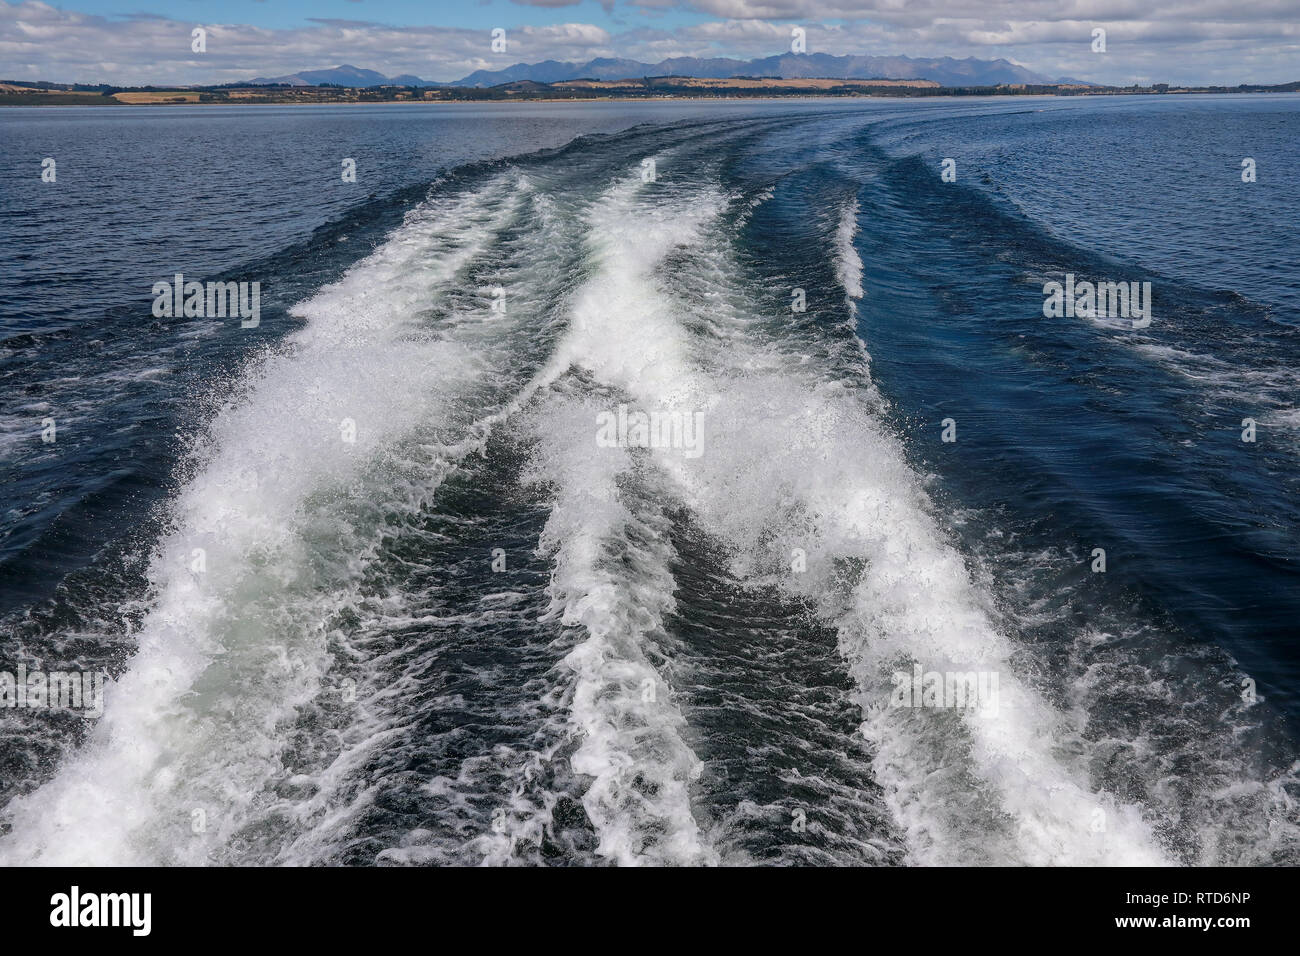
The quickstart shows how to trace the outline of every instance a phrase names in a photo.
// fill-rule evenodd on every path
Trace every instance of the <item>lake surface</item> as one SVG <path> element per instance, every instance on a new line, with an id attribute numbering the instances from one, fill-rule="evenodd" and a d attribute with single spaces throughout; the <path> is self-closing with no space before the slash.
<path id="1" fill-rule="evenodd" d="M 7 251 L 0 325 L 0 670 L 107 672 L 102 717 L 32 706 L 0 708 L 0 862 L 170 864 L 690 863 L 767 864 L 1300 863 L 1300 189 L 1300 96 L 1250 95 L 582 104 L 9 109 L 0 112 L 0 240 Z M 160 311 L 154 284 L 185 281 L 258 283 L 257 321 Z M 1067 283 L 1149 283 L 1149 310 L 1131 316 L 1052 312 L 1049 287 Z M 970 675 L 981 706 L 951 701 L 952 675 Z"/>

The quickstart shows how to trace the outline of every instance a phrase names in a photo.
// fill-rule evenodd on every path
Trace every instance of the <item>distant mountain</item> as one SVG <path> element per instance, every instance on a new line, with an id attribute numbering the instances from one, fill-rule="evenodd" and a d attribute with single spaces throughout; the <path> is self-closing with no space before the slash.
<path id="1" fill-rule="evenodd" d="M 269 78 L 259 77 L 249 81 L 249 85 L 287 84 L 293 86 L 318 86 L 322 84 L 334 84 L 351 87 L 372 87 L 390 85 L 433 87 L 443 85 L 406 74 L 390 78 L 378 72 L 347 65 L 341 65 L 334 68 L 303 71 L 289 75 Z"/>
<path id="2" fill-rule="evenodd" d="M 624 59 L 599 58 L 581 64 L 546 61 L 533 65 L 521 63 L 496 71 L 479 70 L 447 86 L 485 87 L 518 80 L 529 80 L 548 83 L 580 79 L 616 80 L 646 76 L 686 76 L 704 78 L 726 78 L 744 76 L 792 78 L 895 79 L 929 79 L 946 86 L 980 86 L 1021 83 L 1042 84 L 1083 81 L 1049 78 L 1004 59 L 913 58 L 905 56 L 838 56 L 818 53 L 810 54 L 786 54 L 751 60 L 677 57 L 650 64 Z"/>
<path id="3" fill-rule="evenodd" d="M 905 56 L 838 56 L 818 53 L 810 54 L 786 54 L 751 60 L 677 57 L 650 64 L 623 58 L 597 58 L 582 64 L 549 60 L 533 64 L 520 63 L 498 70 L 478 70 L 453 83 L 441 83 L 406 74 L 393 77 L 345 64 L 330 69 L 308 70 L 284 76 L 252 79 L 250 85 L 285 84 L 295 86 L 330 84 L 353 87 L 395 85 L 425 87 L 448 86 L 487 87 L 518 81 L 549 83 L 581 79 L 618 80 L 651 76 L 682 76 L 725 79 L 736 76 L 793 78 L 871 79 L 927 79 L 945 86 L 990 86 L 1002 84 L 1087 83 L 1067 78 L 1051 79 L 1004 59 L 913 58 Z"/>

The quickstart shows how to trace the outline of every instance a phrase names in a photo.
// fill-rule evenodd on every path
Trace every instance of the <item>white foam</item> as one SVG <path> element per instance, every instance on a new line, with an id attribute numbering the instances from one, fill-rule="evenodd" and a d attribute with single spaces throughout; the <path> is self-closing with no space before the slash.
<path id="1" fill-rule="evenodd" d="M 835 262 L 837 278 L 848 297 L 852 300 L 864 298 L 865 292 L 862 283 L 864 268 L 863 263 L 854 243 L 858 230 L 857 218 L 859 213 L 859 205 L 856 198 L 843 208 L 835 236 L 836 255 Z"/>
<path id="2" fill-rule="evenodd" d="M 172 506 L 172 530 L 160 541 L 151 565 L 152 607 L 137 636 L 139 648 L 127 671 L 107 688 L 105 712 L 88 741 L 45 786 L 9 805 L 12 831 L 0 841 L 4 862 L 75 865 L 201 863 L 216 859 L 255 809 L 265 782 L 279 769 L 286 721 L 317 693 L 327 666 L 327 621 L 349 601 L 374 542 L 373 512 L 391 506 L 411 507 L 435 488 L 441 472 L 430 466 L 427 482 L 412 486 L 387 466 L 388 459 L 409 436 L 457 421 L 458 397 L 477 385 L 486 370 L 470 344 L 426 333 L 418 320 L 431 294 L 446 283 L 512 219 L 517 182 L 499 178 L 474 194 L 423 205 L 372 255 L 296 310 L 308 324 L 252 370 L 235 400 L 216 411 L 197 469 Z M 345 419 L 355 426 L 355 442 L 343 440 Z M 196 549 L 203 549 L 204 570 L 195 573 Z"/>
<path id="3" fill-rule="evenodd" d="M 610 410 L 612 402 L 568 398 L 561 393 L 549 396 L 533 418 L 538 444 L 532 478 L 554 489 L 555 497 L 541 544 L 555 563 L 550 589 L 552 613 L 587 636 L 564 660 L 574 675 L 570 716 L 579 745 L 572 758 L 573 770 L 593 778 L 582 802 L 599 836 L 599 853 L 624 865 L 717 863 L 717 858 L 692 814 L 689 786 L 703 768 L 683 738 L 685 722 L 653 660 L 661 651 L 665 616 L 673 610 L 672 552 L 662 502 L 652 493 L 638 504 L 628 499 L 627 483 L 637 481 L 632 454 L 626 448 L 599 448 L 596 443 L 596 413 Z M 675 407 L 688 399 L 676 379 L 687 360 L 689 338 L 668 312 L 649 275 L 673 248 L 690 241 L 696 226 L 721 210 L 717 195 L 699 196 L 688 206 L 637 204 L 641 183 L 631 178 L 617 185 L 592 209 L 590 243 L 595 273 L 576 294 L 569 326 L 551 364 L 551 377 L 574 365 L 604 384 Z"/>
<path id="4" fill-rule="evenodd" d="M 293 823 L 294 837 L 275 852 L 276 862 L 303 865 L 334 860 L 344 851 L 369 810 L 392 782 L 385 776 L 368 774 L 364 768 L 388 750 L 409 745 L 410 700 L 428 700 L 429 686 L 422 674 L 430 662 L 423 655 L 394 678 L 385 664 L 392 630 L 417 625 L 445 628 L 449 622 L 427 608 L 432 596 L 397 585 L 376 608 L 353 608 L 359 619 L 339 640 L 344 659 L 365 664 L 350 670 L 355 684 L 348 722 L 337 731 L 338 752 L 327 765 L 313 773 L 307 798 L 282 801 L 274 812 Z M 453 809 L 448 818 L 461 820 L 457 826 L 441 819 L 416 828 L 375 856 L 381 862 L 465 865 L 468 861 L 497 865 L 531 860 L 541 845 L 557 796 L 534 784 L 569 734 L 552 690 L 533 706 L 541 716 L 530 745 L 518 751 L 499 744 L 486 753 L 463 760 L 454 777 L 438 775 L 425 782 L 425 789 Z M 556 280 L 555 255 L 576 242 L 574 223 L 544 195 L 526 189 L 528 229 L 520 234 L 508 257 L 494 250 L 492 282 L 501 281 L 509 306 L 504 316 L 491 312 L 490 298 L 481 295 L 479 314 L 449 314 L 440 327 L 474 343 L 477 356 L 495 366 L 499 381 L 544 330 L 537 319 L 551 304 Z M 461 430 L 466 437 L 431 449 L 442 461 L 460 461 L 483 450 L 490 436 L 551 382 L 554 373 L 544 369 L 508 398 L 492 397 L 482 416 Z M 466 830 L 464 821 L 478 816 L 484 799 L 493 793 L 505 816 Z M 508 604 L 520 595 L 484 595 L 483 604 Z M 428 464 L 411 463 L 417 475 Z"/>
<path id="5" fill-rule="evenodd" d="M 944 541 L 916 475 L 908 469 L 900 447 L 871 414 L 869 397 L 791 357 L 773 370 L 773 353 L 743 336 L 728 338 L 726 348 L 700 355 L 683 338 L 673 312 L 705 308 L 698 302 L 667 303 L 648 278 L 638 249 L 656 249 L 652 222 L 667 215 L 661 206 L 644 218 L 638 210 L 619 209 L 614 228 L 645 240 L 627 244 L 626 266 L 603 301 L 622 303 L 590 323 L 602 333 L 583 356 L 585 366 L 645 407 L 707 402 L 705 454 L 696 460 L 656 450 L 655 457 L 707 528 L 735 551 L 735 573 L 744 581 L 777 585 L 792 597 L 807 599 L 840 633 L 840 647 L 860 687 L 866 732 L 878 749 L 876 769 L 919 862 L 956 862 L 973 844 L 960 833 L 962 793 L 932 791 L 920 765 L 908 758 L 918 732 L 933 733 L 953 723 L 952 714 L 937 723 L 887 709 L 889 675 L 901 661 L 921 660 L 926 669 L 995 671 L 1000 677 L 1001 705 L 996 718 L 960 713 L 947 759 L 979 784 L 996 806 L 990 815 L 1010 820 L 1005 857 L 1023 863 L 1157 863 L 1165 858 L 1137 809 L 1094 791 L 1054 754 L 1061 715 L 1037 697 L 1011 666 L 1012 647 L 994 628 L 957 552 Z M 684 217 L 707 206 L 698 195 L 677 197 Z M 808 572 L 795 575 L 788 570 L 796 547 L 807 553 Z M 726 239 L 716 236 L 697 251 L 700 256 L 724 254 Z M 853 218 L 846 212 L 841 230 L 843 241 L 851 240 Z M 857 291 L 852 268 L 841 272 L 847 292 Z M 738 276 L 740 269 L 713 266 L 714 271 Z"/>
<path id="6" fill-rule="evenodd" d="M 597 405 L 585 402 L 566 402 L 556 396 L 538 414 L 539 449 L 533 476 L 556 489 L 552 511 L 541 540 L 541 549 L 552 556 L 551 613 L 567 626 L 582 628 L 586 636 L 563 661 L 573 675 L 569 714 L 578 745 L 570 760 L 574 771 L 593 778 L 581 801 L 599 837 L 598 853 L 626 866 L 653 863 L 687 864 L 717 862 L 691 812 L 689 786 L 703 768 L 683 738 L 684 720 L 654 662 L 664 638 L 664 619 L 674 608 L 666 518 L 652 510 L 633 511 L 620 489 L 620 480 L 631 477 L 632 459 L 627 449 L 595 449 L 591 425 Z"/>

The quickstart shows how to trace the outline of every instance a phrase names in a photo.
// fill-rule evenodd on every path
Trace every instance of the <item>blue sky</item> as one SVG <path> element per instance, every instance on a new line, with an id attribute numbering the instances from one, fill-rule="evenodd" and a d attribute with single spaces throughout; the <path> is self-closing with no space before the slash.
<path id="1" fill-rule="evenodd" d="M 745 59 L 788 52 L 791 25 L 804 27 L 810 53 L 1008 58 L 1049 77 L 1072 76 L 1108 83 L 1278 83 L 1300 79 L 1300 0 L 604 0 L 168 0 L 69 0 L 61 4 L 0 0 L 0 78 L 127 84 L 225 83 L 347 63 L 391 75 L 409 74 L 449 82 L 475 71 L 549 59 L 575 61 L 614 56 L 654 63 L 671 56 L 732 56 Z M 190 50 L 190 32 L 197 25 L 208 30 L 207 52 L 197 55 Z M 490 49 L 490 30 L 505 28 L 509 47 L 504 54 Z M 1092 32 L 1105 28 L 1108 48 L 1102 53 L 1092 49 Z"/>

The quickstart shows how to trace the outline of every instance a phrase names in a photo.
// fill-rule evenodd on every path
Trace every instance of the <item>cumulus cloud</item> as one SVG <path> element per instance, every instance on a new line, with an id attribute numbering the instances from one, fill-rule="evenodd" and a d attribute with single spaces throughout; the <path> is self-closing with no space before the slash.
<path id="1" fill-rule="evenodd" d="M 203 23 L 153 16 L 114 19 L 55 8 L 35 0 L 14 4 L 0 1 L 0 76 L 7 78 L 135 85 L 171 83 L 224 83 L 349 63 L 391 75 L 412 74 L 435 80 L 453 80 L 479 69 L 499 69 L 517 62 L 548 59 L 579 60 L 615 55 L 610 34 L 600 26 L 581 22 L 507 29 L 507 51 L 492 52 L 490 28 L 475 30 L 422 25 L 397 26 L 365 21 L 318 19 L 305 28 L 272 30 L 245 24 Z M 191 52 L 191 30 L 199 25 L 207 31 L 206 53 Z"/>
<path id="2" fill-rule="evenodd" d="M 808 32 L 809 49 L 835 53 L 973 56 L 986 59 L 1006 57 L 1050 76 L 1073 75 L 1115 84 L 1158 81 L 1197 83 L 1285 82 L 1300 79 L 1300 29 L 1293 0 L 1061 0 L 629 0 L 647 12 L 676 8 L 716 17 L 720 20 L 683 30 L 676 38 L 685 48 L 699 49 L 705 38 L 711 51 L 728 44 L 750 56 L 775 52 L 751 42 L 763 34 L 748 27 L 754 24 L 802 25 Z M 1107 30 L 1107 53 L 1095 55 L 1090 47 L 1093 28 Z"/>
<path id="3" fill-rule="evenodd" d="M 1153 82 L 1260 83 L 1300 80 L 1300 27 L 1294 21 L 1294 0 L 915 0 L 623 0 L 621 12 L 662 13 L 676 7 L 692 12 L 684 26 L 660 27 L 664 17 L 642 17 L 595 16 L 604 22 L 512 26 L 509 6 L 484 7 L 482 29 L 320 18 L 294 29 L 268 29 L 249 24 L 192 22 L 151 15 L 110 18 L 57 8 L 35 0 L 16 3 L 0 0 L 0 77 L 134 85 L 232 82 L 348 63 L 390 74 L 413 74 L 433 80 L 453 80 L 475 71 L 549 59 L 583 62 L 594 57 L 626 57 L 653 63 L 672 56 L 751 58 L 788 51 L 791 25 L 805 27 L 809 52 L 994 58 L 1004 57 L 1052 77 L 1067 75 L 1109 83 Z M 191 53 L 189 32 L 199 24 L 208 31 L 207 53 Z M 1107 53 L 1092 53 L 1090 32 L 1099 25 L 1107 30 Z M 492 52 L 490 27 L 507 28 L 507 52 Z M 517 6 L 565 7 L 569 0 L 511 0 Z"/>
<path id="4" fill-rule="evenodd" d="M 1255 0 L 1247 4 L 1236 0 L 631 0 L 631 5 L 649 8 L 677 7 L 728 19 L 751 19 L 866 20 L 897 25 L 917 27 L 943 20 L 1034 22 L 1107 20 L 1113 22 L 1138 21 L 1286 22 L 1295 18 L 1295 0 Z"/>
<path id="5" fill-rule="evenodd" d="M 1295 0 L 1260 0 L 1246 4 L 1230 0 L 909 0 L 633 0 L 646 11 L 678 6 L 724 18 L 664 33 L 620 37 L 630 49 L 639 41 L 659 52 L 672 48 L 676 55 L 710 56 L 725 50 L 744 56 L 770 55 L 787 42 L 791 25 L 806 29 L 809 51 L 856 54 L 1006 58 L 1052 77 L 1068 75 L 1119 85 L 1160 81 L 1234 85 L 1238 83 L 1278 83 L 1300 79 L 1300 25 L 1294 16 Z M 1092 31 L 1099 26 L 1107 31 L 1107 49 L 1103 55 L 1092 51 Z"/>

